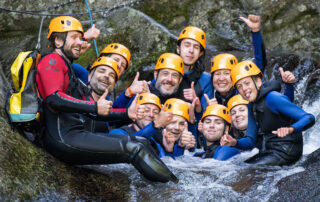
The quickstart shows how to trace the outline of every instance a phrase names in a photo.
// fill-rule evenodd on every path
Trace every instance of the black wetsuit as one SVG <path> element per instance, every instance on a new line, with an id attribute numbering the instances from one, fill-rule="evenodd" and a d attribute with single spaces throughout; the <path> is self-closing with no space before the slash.
<path id="1" fill-rule="evenodd" d="M 46 131 L 43 138 L 44 148 L 50 153 L 61 160 L 74 164 L 99 164 L 122 163 L 132 163 L 138 171 L 148 179 L 154 181 L 166 182 L 170 180 L 177 181 L 176 177 L 172 174 L 165 164 L 161 161 L 144 138 L 140 139 L 132 136 L 109 135 L 104 132 L 107 126 L 107 121 L 116 119 L 124 120 L 128 120 L 128 114 L 119 110 L 112 112 L 107 116 L 101 116 L 97 115 L 97 105 L 89 93 L 88 88 L 76 79 L 71 66 L 64 58 L 57 54 L 52 53 L 42 58 L 38 66 L 37 78 L 37 82 L 41 96 L 44 98 L 44 116 L 46 127 Z"/>
<path id="2" fill-rule="evenodd" d="M 279 82 L 275 81 L 270 81 L 265 83 L 259 91 L 258 95 L 251 109 L 254 118 L 259 129 L 258 141 L 261 145 L 257 145 L 260 150 L 259 154 L 247 160 L 246 163 L 273 165 L 288 165 L 294 163 L 301 157 L 303 146 L 302 131 L 310 127 L 314 124 L 314 117 L 310 114 L 305 113 L 302 109 L 290 102 L 287 97 L 277 92 L 281 90 L 281 86 Z M 290 127 L 291 125 L 295 130 L 293 133 L 281 138 L 271 132 L 283 127 Z M 248 124 L 247 133 L 249 129 L 250 124 Z"/>

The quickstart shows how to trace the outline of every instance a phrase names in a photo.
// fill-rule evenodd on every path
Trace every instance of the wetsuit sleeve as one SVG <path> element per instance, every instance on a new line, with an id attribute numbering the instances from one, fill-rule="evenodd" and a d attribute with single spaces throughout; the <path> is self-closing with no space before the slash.
<path id="1" fill-rule="evenodd" d="M 95 113 L 95 114 L 90 113 L 88 116 L 93 119 L 105 121 L 109 123 L 109 125 L 113 125 L 120 122 L 122 123 L 126 123 L 130 121 L 131 121 L 126 110 L 127 109 L 112 109 L 110 113 L 108 115 L 104 116 L 99 115 Z"/>
<path id="2" fill-rule="evenodd" d="M 123 91 L 114 102 L 113 104 L 113 108 L 125 108 L 127 107 L 129 103 L 131 98 L 130 98 L 126 96 L 125 95 L 125 91 Z"/>
<path id="3" fill-rule="evenodd" d="M 151 139 L 149 138 L 153 137 L 154 134 L 160 131 L 161 130 L 154 127 L 154 123 L 152 122 L 150 123 L 146 126 L 137 132 L 132 135 L 138 136 L 142 136 L 148 138 L 146 139 Z"/>
<path id="4" fill-rule="evenodd" d="M 62 110 L 68 112 L 93 113 L 97 113 L 97 105 L 92 101 L 88 101 L 77 99 L 68 95 L 65 93 L 68 87 L 69 83 L 68 68 L 64 60 L 57 54 L 53 53 L 46 56 L 42 59 L 37 67 L 37 84 L 41 95 L 46 102 L 51 107 L 55 110 Z"/>
<path id="5" fill-rule="evenodd" d="M 89 73 L 87 69 L 82 66 L 78 64 L 72 64 L 73 68 L 74 68 L 74 72 L 77 78 L 78 77 L 83 83 L 87 84 L 88 82 L 88 75 Z"/>
<path id="6" fill-rule="evenodd" d="M 118 128 L 112 130 L 108 133 L 111 135 L 129 135 L 125 130 Z"/>
<path id="7" fill-rule="evenodd" d="M 285 96 L 277 92 L 273 91 L 266 96 L 266 103 L 273 113 L 286 115 L 286 116 L 291 118 L 296 121 L 295 123 L 291 125 L 294 129 L 295 134 L 296 133 L 301 132 L 309 128 L 314 125 L 315 121 L 315 117 L 311 114 L 307 113 L 302 109 L 293 103 L 289 101 L 288 97 Z"/>
<path id="8" fill-rule="evenodd" d="M 287 84 L 285 84 L 284 95 L 286 95 L 292 103 L 293 101 L 294 103 L 294 85 L 290 84 L 285 83 Z"/>
<path id="9" fill-rule="evenodd" d="M 237 140 L 237 143 L 235 147 L 242 150 L 249 150 L 254 148 L 257 137 L 258 128 L 256 123 L 253 117 L 251 107 L 252 109 L 252 105 L 253 104 L 249 103 L 248 108 L 248 124 L 246 132 L 244 136 L 244 137 L 241 138 Z"/>
<path id="10" fill-rule="evenodd" d="M 265 48 L 264 43 L 261 32 L 260 31 L 258 32 L 252 32 L 253 48 L 254 49 L 255 63 L 261 71 L 262 72 L 264 72 L 264 69 L 267 63 L 266 56 Z"/>
<path id="11" fill-rule="evenodd" d="M 70 112 L 89 113 L 97 113 L 97 104 L 92 102 L 82 101 L 74 98 L 64 93 L 55 93 L 51 95 L 50 95 L 46 98 L 47 104 L 54 109 L 59 111 Z"/>
<path id="12" fill-rule="evenodd" d="M 199 82 L 203 92 L 201 98 L 200 97 L 200 102 L 202 106 L 202 113 L 204 112 L 207 106 L 207 103 L 204 94 L 208 94 L 207 95 L 210 99 L 214 97 L 214 88 L 212 83 L 210 74 L 204 72 L 199 80 Z"/>

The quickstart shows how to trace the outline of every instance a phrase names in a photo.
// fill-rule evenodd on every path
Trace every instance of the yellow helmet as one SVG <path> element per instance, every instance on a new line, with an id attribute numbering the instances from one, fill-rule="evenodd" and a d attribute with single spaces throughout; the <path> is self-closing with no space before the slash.
<path id="1" fill-rule="evenodd" d="M 228 108 L 223 105 L 217 104 L 213 104 L 208 106 L 207 107 L 201 119 L 201 122 L 205 117 L 210 116 L 217 116 L 221 118 L 230 124 L 231 124 L 231 118 L 230 113 L 228 109 Z"/>
<path id="2" fill-rule="evenodd" d="M 211 66 L 211 73 L 212 73 L 218 70 L 223 69 L 232 70 L 233 66 L 234 68 L 237 63 L 238 63 L 237 58 L 233 55 L 228 53 L 224 53 L 216 56 L 212 59 Z"/>
<path id="3" fill-rule="evenodd" d="M 172 111 L 173 116 L 174 115 L 178 115 L 181 116 L 187 120 L 189 121 L 189 105 L 185 101 L 175 98 L 170 98 L 172 99 L 168 99 L 164 104 L 164 111 Z"/>
<path id="4" fill-rule="evenodd" d="M 150 93 L 143 93 L 141 94 L 140 94 L 138 99 L 137 100 L 137 104 L 153 104 L 159 107 L 159 109 L 161 109 L 161 105 L 159 97 L 154 94 Z"/>
<path id="5" fill-rule="evenodd" d="M 230 112 L 232 108 L 238 105 L 248 105 L 249 103 L 250 102 L 242 98 L 243 97 L 239 94 L 236 95 L 230 98 L 227 104 L 229 110 Z"/>
<path id="6" fill-rule="evenodd" d="M 163 53 L 159 58 L 155 66 L 155 72 L 156 70 L 165 69 L 172 69 L 177 71 L 182 75 L 184 75 L 184 65 L 183 60 L 179 55 L 172 53 Z"/>
<path id="7" fill-rule="evenodd" d="M 183 39 L 187 38 L 192 39 L 200 43 L 203 48 L 205 49 L 206 47 L 206 37 L 205 32 L 201 29 L 197 27 L 191 26 L 187 26 L 189 27 L 185 27 L 181 32 L 177 40 L 178 41 L 182 39 Z"/>
<path id="8" fill-rule="evenodd" d="M 83 32 L 84 34 L 83 28 L 79 20 L 70 16 L 60 16 L 52 19 L 50 22 L 47 37 L 47 39 L 49 39 L 52 33 L 55 32 L 63 32 L 74 31 L 78 31 L 82 33 L 83 36 Z"/>
<path id="9" fill-rule="evenodd" d="M 109 57 L 101 56 L 103 57 L 98 57 L 95 62 L 91 66 L 89 71 L 90 71 L 97 67 L 98 66 L 104 65 L 105 66 L 111 67 L 116 73 L 116 80 L 118 80 L 119 76 L 119 74 L 118 63 L 113 59 Z"/>
<path id="10" fill-rule="evenodd" d="M 126 59 L 127 63 L 127 67 L 129 67 L 130 62 L 131 54 L 128 48 L 121 44 L 117 43 L 112 43 L 108 45 L 100 52 L 99 58 L 101 55 L 102 54 L 118 54 L 122 56 Z"/>
<path id="11" fill-rule="evenodd" d="M 243 61 L 237 64 L 231 71 L 231 77 L 233 85 L 234 86 L 240 80 L 246 77 L 258 75 L 262 75 L 260 76 L 263 77 L 263 73 L 260 70 L 256 65 L 255 63 L 249 60 L 245 61 Z"/>

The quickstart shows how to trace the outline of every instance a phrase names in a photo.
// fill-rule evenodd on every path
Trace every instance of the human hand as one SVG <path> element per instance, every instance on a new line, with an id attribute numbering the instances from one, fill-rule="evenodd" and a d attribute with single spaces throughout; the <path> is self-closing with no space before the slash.
<path id="1" fill-rule="evenodd" d="M 93 24 L 93 26 L 84 33 L 84 38 L 88 41 L 92 39 L 96 39 L 100 34 L 100 30 L 95 27 L 95 24 Z"/>
<path id="2" fill-rule="evenodd" d="M 288 135 L 293 133 L 294 132 L 294 128 L 292 127 L 281 127 L 283 128 L 278 128 L 277 131 L 272 131 L 272 133 L 277 135 L 278 137 L 282 138 Z"/>
<path id="3" fill-rule="evenodd" d="M 83 41 L 81 46 L 80 55 L 87 51 L 88 48 L 91 47 L 91 44 L 86 41 Z"/>
<path id="4" fill-rule="evenodd" d="M 165 128 L 162 132 L 163 140 L 163 146 L 164 146 L 166 151 L 169 152 L 173 152 L 174 148 L 175 139 L 173 135 L 169 132 L 165 131 L 167 130 Z"/>
<path id="5" fill-rule="evenodd" d="M 110 101 L 106 100 L 107 94 L 108 96 L 108 89 L 106 89 L 104 93 L 99 99 L 97 102 L 97 113 L 102 116 L 105 116 L 109 114 L 112 108 L 112 103 L 113 105 L 112 101 Z"/>
<path id="6" fill-rule="evenodd" d="M 235 146 L 237 144 L 237 140 L 228 134 L 227 133 L 223 135 L 220 140 L 220 145 L 223 146 L 227 145 L 230 146 Z"/>
<path id="7" fill-rule="evenodd" d="M 282 67 L 279 68 L 279 69 L 281 76 L 282 79 L 284 83 L 286 83 L 291 84 L 295 82 L 295 77 L 293 73 L 289 71 L 284 71 Z"/>
<path id="8" fill-rule="evenodd" d="M 144 116 L 145 109 L 143 105 L 141 105 L 137 104 L 137 99 L 139 96 L 139 94 L 137 94 L 131 104 L 128 109 L 128 115 L 130 119 L 134 121 L 138 119 L 142 119 L 145 115 Z"/>
<path id="9" fill-rule="evenodd" d="M 131 97 L 133 93 L 134 95 L 139 93 L 139 94 L 143 93 L 150 92 L 148 84 L 148 82 L 147 82 L 143 80 L 144 81 L 139 81 L 139 74 L 140 76 L 139 72 L 137 72 L 135 77 L 133 81 L 129 88 L 128 87 L 126 91 L 125 90 L 125 94 L 127 97 Z M 132 93 L 130 93 L 129 89 L 130 87 L 131 92 Z"/>
<path id="10" fill-rule="evenodd" d="M 210 99 L 209 98 L 206 93 L 205 95 L 204 93 L 204 96 L 206 100 L 207 106 L 215 104 L 219 104 L 218 103 L 216 98 Z"/>
<path id="11" fill-rule="evenodd" d="M 159 114 L 157 115 L 155 115 L 154 120 L 154 126 L 155 128 L 159 128 L 163 127 L 167 125 L 171 122 L 172 118 L 173 114 L 172 116 L 172 111 L 164 111 L 164 107 L 162 105 L 162 108 Z"/>
<path id="12" fill-rule="evenodd" d="M 183 94 L 185 99 L 190 101 L 191 102 L 197 97 L 194 87 L 194 82 L 191 83 L 191 88 L 185 89 L 183 89 Z"/>
<path id="13" fill-rule="evenodd" d="M 244 21 L 251 30 L 253 32 L 258 32 L 260 29 L 260 25 L 261 21 L 260 16 L 254 15 L 249 15 L 248 18 L 242 17 L 238 17 L 243 21 Z"/>
<path id="14" fill-rule="evenodd" d="M 195 145 L 195 138 L 189 130 L 188 132 L 188 125 L 189 124 L 185 123 L 184 129 L 180 138 L 179 141 L 178 145 L 181 147 L 185 147 L 185 149 L 189 149 L 194 147 Z"/>

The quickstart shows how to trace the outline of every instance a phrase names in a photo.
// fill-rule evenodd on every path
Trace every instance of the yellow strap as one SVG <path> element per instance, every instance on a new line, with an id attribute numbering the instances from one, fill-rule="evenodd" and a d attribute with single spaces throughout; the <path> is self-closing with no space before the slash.
<path id="1" fill-rule="evenodd" d="M 17 91 L 19 91 L 19 70 L 22 64 L 25 59 L 32 51 L 29 51 L 25 52 L 20 52 L 18 56 L 16 58 L 14 62 L 11 67 L 11 73 L 14 86 Z"/>

